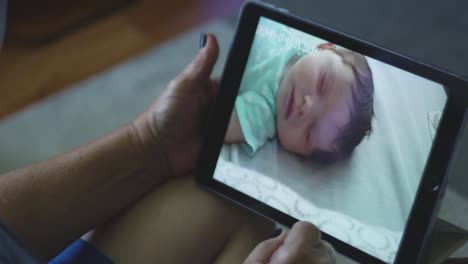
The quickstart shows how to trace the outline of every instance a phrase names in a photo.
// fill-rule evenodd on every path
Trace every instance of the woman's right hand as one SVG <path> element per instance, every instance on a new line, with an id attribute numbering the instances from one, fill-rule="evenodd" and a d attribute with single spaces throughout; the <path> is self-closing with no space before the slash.
<path id="1" fill-rule="evenodd" d="M 275 263 L 288 264 L 330 264 L 335 263 L 333 251 L 330 246 L 325 244 L 326 242 L 322 241 L 319 229 L 313 224 L 306 222 L 296 222 L 288 233 L 284 231 L 278 236 L 267 240 L 259 244 L 250 254 L 244 262 L 244 264 L 271 264 Z"/>

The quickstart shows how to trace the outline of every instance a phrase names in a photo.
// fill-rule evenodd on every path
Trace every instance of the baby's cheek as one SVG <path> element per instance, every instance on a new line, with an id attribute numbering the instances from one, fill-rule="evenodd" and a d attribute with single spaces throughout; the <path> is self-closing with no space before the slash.
<path id="1" fill-rule="evenodd" d="M 285 148 L 289 147 L 288 146 L 288 139 L 289 135 L 288 132 L 287 125 L 283 124 L 278 124 L 277 127 L 277 139 L 281 145 Z"/>
<path id="2" fill-rule="evenodd" d="M 329 123 L 329 125 L 320 127 L 320 132 L 317 136 L 317 140 L 324 151 L 332 152 L 334 148 L 334 142 L 339 139 L 339 134 L 340 130 L 335 126 L 334 127 L 333 123 Z"/>
<path id="3" fill-rule="evenodd" d="M 301 142 L 304 142 L 302 136 L 300 132 L 299 128 L 286 124 L 282 124 L 282 125 L 277 126 L 277 135 L 279 143 L 281 144 L 283 148 L 290 152 L 296 153 L 299 154 L 303 154 L 304 152 L 304 144 Z"/>

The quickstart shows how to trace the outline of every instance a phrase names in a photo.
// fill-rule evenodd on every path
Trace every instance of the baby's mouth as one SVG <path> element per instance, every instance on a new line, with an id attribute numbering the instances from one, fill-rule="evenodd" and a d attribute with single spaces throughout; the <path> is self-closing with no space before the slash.
<path id="1" fill-rule="evenodd" d="M 294 91 L 295 87 L 293 86 L 289 95 L 289 96 L 286 108 L 285 117 L 286 121 L 290 117 L 293 111 L 294 107 Z"/>

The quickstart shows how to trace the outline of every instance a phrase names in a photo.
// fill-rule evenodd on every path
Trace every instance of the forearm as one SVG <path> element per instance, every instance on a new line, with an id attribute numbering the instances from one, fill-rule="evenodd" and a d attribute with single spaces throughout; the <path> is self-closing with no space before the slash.
<path id="1" fill-rule="evenodd" d="M 66 245 L 87 231 L 106 221 L 148 191 L 167 176 L 168 172 L 162 153 L 158 153 L 158 146 L 145 146 L 140 140 L 137 133 L 129 125 L 113 131 L 107 135 L 77 149 L 49 160 L 20 169 L 0 176 L 0 214 L 3 221 L 40 257 L 50 257 L 56 254 Z M 149 155 L 143 148 L 152 149 L 155 155 Z M 146 161 L 152 156 L 152 162 Z"/>

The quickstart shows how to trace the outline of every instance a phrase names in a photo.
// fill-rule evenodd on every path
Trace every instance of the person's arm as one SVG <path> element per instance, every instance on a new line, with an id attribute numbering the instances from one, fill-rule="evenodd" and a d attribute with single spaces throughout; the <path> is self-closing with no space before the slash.
<path id="1" fill-rule="evenodd" d="M 114 131 L 103 137 L 68 153 L 60 155 L 52 159 L 10 172 L 0 176 L 0 214 L 2 219 L 33 252 L 40 257 L 52 257 L 67 245 L 82 234 L 105 221 L 167 177 L 169 172 L 161 153 L 157 154 L 160 147 L 154 146 L 155 155 L 152 163 L 147 162 L 148 157 L 144 154 L 137 135 L 130 124 Z"/>
<path id="2" fill-rule="evenodd" d="M 244 134 L 243 134 L 238 117 L 237 111 L 234 109 L 233 111 L 229 122 L 227 131 L 225 137 L 225 142 L 228 143 L 238 143 L 245 142 Z"/>
<path id="3" fill-rule="evenodd" d="M 168 85 L 152 106 L 129 124 L 77 149 L 49 160 L 7 173 L 0 176 L 0 218 L 38 257 L 49 258 L 60 252 L 64 247 L 87 231 L 107 221 L 159 183 L 169 177 L 188 174 L 194 167 L 200 143 L 202 118 L 212 102 L 217 90 L 215 83 L 210 80 L 210 75 L 218 54 L 218 46 L 214 37 L 209 36 L 205 47 L 199 51 L 194 61 Z"/>

